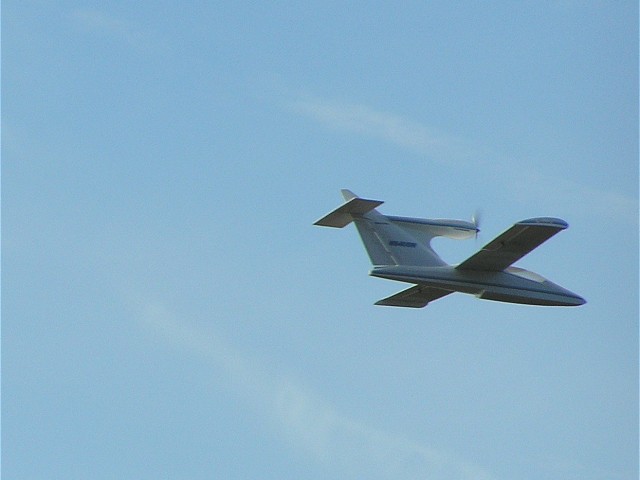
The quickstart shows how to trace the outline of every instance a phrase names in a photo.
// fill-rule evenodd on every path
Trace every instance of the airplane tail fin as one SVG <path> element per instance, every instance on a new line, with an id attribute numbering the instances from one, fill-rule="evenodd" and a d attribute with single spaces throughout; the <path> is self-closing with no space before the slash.
<path id="1" fill-rule="evenodd" d="M 314 223 L 316 225 L 338 228 L 342 228 L 352 222 L 356 216 L 364 215 L 385 202 L 365 199 L 358 197 L 348 190 L 341 190 L 346 201 L 345 203 Z"/>
<path id="2" fill-rule="evenodd" d="M 380 213 L 375 209 L 384 202 L 375 200 L 364 199 L 359 197 L 349 190 L 341 190 L 346 202 L 314 223 L 314 225 L 341 228 L 353 222 L 356 227 L 371 261 L 374 266 L 395 265 L 440 266 L 447 264 L 431 249 L 430 244 L 419 241 L 407 230 Z"/>

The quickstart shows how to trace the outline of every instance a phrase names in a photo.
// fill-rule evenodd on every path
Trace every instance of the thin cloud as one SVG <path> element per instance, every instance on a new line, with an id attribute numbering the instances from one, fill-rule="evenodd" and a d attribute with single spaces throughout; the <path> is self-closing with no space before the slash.
<path id="1" fill-rule="evenodd" d="M 604 218 L 612 218 L 634 223 L 638 221 L 638 200 L 620 193 L 583 185 L 571 179 L 564 178 L 548 177 L 532 171 L 521 170 L 517 172 L 513 169 L 511 177 L 512 181 L 508 185 L 514 197 L 522 197 L 524 201 L 535 201 L 537 205 L 551 208 L 555 205 L 575 205 L 583 215 Z"/>
<path id="2" fill-rule="evenodd" d="M 372 479 L 425 478 L 440 480 L 455 478 L 466 480 L 493 480 L 493 476 L 480 467 L 441 451 L 376 428 L 337 412 L 333 406 L 296 383 L 293 379 L 271 372 L 248 358 L 210 331 L 204 331 L 180 321 L 159 303 L 138 302 L 139 318 L 146 327 L 164 341 L 202 359 L 226 378 L 233 391 L 242 397 L 245 403 L 269 420 L 278 434 L 293 448 L 305 454 L 312 460 L 338 471 L 343 475 Z"/>
<path id="3" fill-rule="evenodd" d="M 388 142 L 409 151 L 427 156 L 432 161 L 451 167 L 476 170 L 479 176 L 491 179 L 524 203 L 534 203 L 550 207 L 560 204 L 580 206 L 579 213 L 606 218 L 614 217 L 627 223 L 637 221 L 638 203 L 636 198 L 617 192 L 584 185 L 573 180 L 541 173 L 520 162 L 498 158 L 494 155 L 483 151 L 480 147 L 465 145 L 463 141 L 420 123 L 396 114 L 380 111 L 364 105 L 335 102 L 314 97 L 304 97 L 290 103 L 290 107 L 298 114 L 311 118 L 331 129 L 365 136 Z"/>
<path id="4" fill-rule="evenodd" d="M 354 104 L 343 104 L 314 98 L 298 99 L 291 103 L 292 110 L 314 119 L 328 127 L 335 129 L 359 134 L 383 140 L 401 147 L 421 154 L 433 156 L 433 160 L 440 161 L 446 156 L 448 161 L 459 161 L 462 153 L 462 144 L 454 138 L 440 133 L 429 127 L 396 114 L 376 110 L 366 105 Z"/>
<path id="5" fill-rule="evenodd" d="M 72 21 L 80 28 L 89 33 L 106 36 L 124 43 L 137 50 L 149 50 L 154 43 L 151 33 L 129 21 L 123 20 L 103 11 L 88 9 L 75 9 L 70 15 Z"/>

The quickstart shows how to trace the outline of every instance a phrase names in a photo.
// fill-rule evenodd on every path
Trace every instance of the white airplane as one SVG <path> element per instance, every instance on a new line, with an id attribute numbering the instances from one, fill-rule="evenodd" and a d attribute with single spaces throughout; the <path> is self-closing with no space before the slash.
<path id="1" fill-rule="evenodd" d="M 511 266 L 515 262 L 560 231 L 567 228 L 568 224 L 561 219 L 545 217 L 528 219 L 517 223 L 486 245 L 479 251 L 458 265 L 449 265 L 441 259 L 431 247 L 430 242 L 434 237 L 441 236 L 457 239 L 464 239 L 476 236 L 479 231 L 477 223 L 458 220 L 434 220 L 383 215 L 375 209 L 384 202 L 358 197 L 348 190 L 341 190 L 345 203 L 316 222 L 315 225 L 340 228 L 354 222 L 373 265 L 370 275 L 377 277 L 409 283 L 414 286 L 377 302 L 376 305 L 420 308 L 435 300 L 455 292 L 471 294 L 482 299 L 513 303 L 550 306 L 578 306 L 587 303 L 582 297 L 553 283 L 534 272 Z"/>

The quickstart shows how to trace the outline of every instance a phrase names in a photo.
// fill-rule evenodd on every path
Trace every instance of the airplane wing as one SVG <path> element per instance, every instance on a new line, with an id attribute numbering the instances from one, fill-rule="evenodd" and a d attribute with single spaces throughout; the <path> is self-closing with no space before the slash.
<path id="1" fill-rule="evenodd" d="M 426 286 L 416 285 L 394 295 L 381 300 L 375 303 L 375 305 L 388 306 L 408 307 L 415 308 L 422 308 L 432 301 L 452 293 L 452 291 Z"/>
<path id="2" fill-rule="evenodd" d="M 501 271 L 508 267 L 560 231 L 567 228 L 568 224 L 561 219 L 544 217 L 530 219 L 519 222 L 490 242 L 479 251 L 456 267 L 459 270 Z"/>

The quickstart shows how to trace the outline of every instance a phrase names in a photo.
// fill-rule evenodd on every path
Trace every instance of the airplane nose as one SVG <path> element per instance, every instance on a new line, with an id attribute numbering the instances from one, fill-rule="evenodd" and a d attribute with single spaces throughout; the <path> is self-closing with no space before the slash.
<path id="1" fill-rule="evenodd" d="M 584 298 L 577 294 L 571 291 L 564 288 L 558 286 L 554 284 L 554 286 L 558 289 L 564 294 L 567 306 L 580 306 L 585 304 L 588 302 Z M 552 282 L 547 281 L 548 284 Z"/>
<path id="2" fill-rule="evenodd" d="M 585 299 L 578 295 L 572 293 L 570 299 L 567 303 L 567 306 L 580 306 L 586 304 L 587 302 Z"/>

